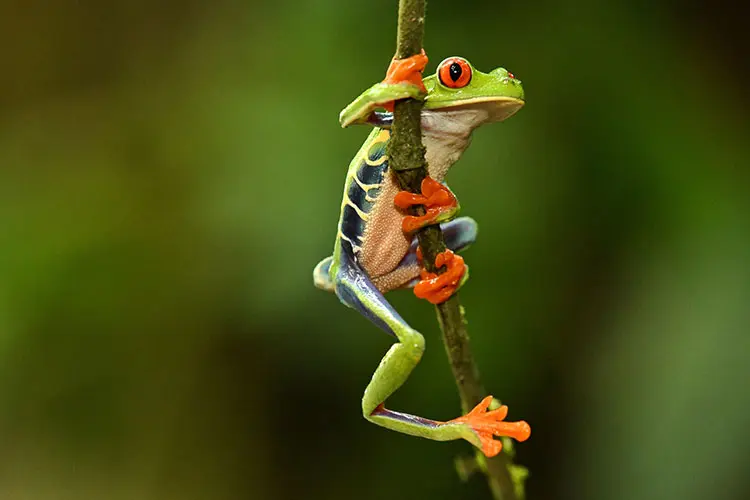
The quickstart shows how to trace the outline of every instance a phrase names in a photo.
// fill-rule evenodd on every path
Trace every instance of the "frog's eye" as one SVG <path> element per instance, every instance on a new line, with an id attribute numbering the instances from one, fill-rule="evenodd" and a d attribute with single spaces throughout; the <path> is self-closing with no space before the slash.
<path id="1" fill-rule="evenodd" d="M 465 59 L 457 57 L 452 57 L 441 62 L 438 68 L 438 75 L 441 83 L 445 86 L 451 88 L 461 88 L 466 86 L 470 82 L 472 75 L 472 69 Z"/>

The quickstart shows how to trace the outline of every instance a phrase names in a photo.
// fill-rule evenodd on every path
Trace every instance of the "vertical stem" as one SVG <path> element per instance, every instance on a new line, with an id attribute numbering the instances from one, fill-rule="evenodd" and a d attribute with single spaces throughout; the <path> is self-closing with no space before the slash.
<path id="1" fill-rule="evenodd" d="M 389 163 L 402 189 L 416 193 L 420 192 L 421 181 L 427 176 L 425 150 L 421 138 L 421 102 L 413 99 L 396 101 L 391 136 L 388 147 Z M 458 294 L 454 294 L 449 300 L 436 306 L 439 324 L 443 333 L 443 339 L 460 397 L 462 409 L 466 412 L 480 402 L 485 395 L 485 391 L 480 381 L 479 373 L 471 352 L 466 323 Z M 399 10 L 396 58 L 402 59 L 421 53 L 423 44 L 426 0 L 399 0 Z M 494 500 L 516 500 L 517 496 L 508 470 L 509 460 L 504 453 L 487 460 L 485 471 Z M 417 235 L 427 269 L 434 272 L 434 258 L 446 248 L 439 224 L 420 229 Z M 411 210 L 416 215 L 424 215 L 424 207 L 418 206 Z"/>

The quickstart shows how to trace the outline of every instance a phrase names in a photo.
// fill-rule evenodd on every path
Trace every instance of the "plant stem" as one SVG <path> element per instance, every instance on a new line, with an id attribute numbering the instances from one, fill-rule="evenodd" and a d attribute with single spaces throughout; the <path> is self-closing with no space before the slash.
<path id="1" fill-rule="evenodd" d="M 388 147 L 389 163 L 402 189 L 420 194 L 422 180 L 427 176 L 425 152 L 421 137 L 421 114 L 422 102 L 412 99 L 395 102 L 394 119 Z M 448 300 L 436 306 L 438 319 L 443 335 L 443 339 L 460 397 L 463 411 L 467 412 L 482 400 L 485 394 L 471 351 L 464 313 L 457 293 Z M 419 54 L 423 46 L 426 0 L 399 0 L 399 9 L 396 57 L 400 59 Z M 517 495 L 508 469 L 509 458 L 502 453 L 491 459 L 486 459 L 485 471 L 494 500 L 517 500 Z M 418 231 L 417 236 L 427 270 L 433 272 L 435 257 L 446 249 L 442 232 L 439 225 L 432 225 Z M 413 215 L 424 215 L 424 207 L 420 206 L 412 208 Z M 444 272 L 444 267 L 436 272 Z"/>

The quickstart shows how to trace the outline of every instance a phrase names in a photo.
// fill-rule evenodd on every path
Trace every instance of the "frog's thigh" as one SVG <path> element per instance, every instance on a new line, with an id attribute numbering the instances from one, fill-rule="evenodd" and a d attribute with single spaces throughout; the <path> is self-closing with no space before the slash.
<path id="1" fill-rule="evenodd" d="M 416 256 L 417 241 L 415 236 L 407 254 L 393 271 L 384 275 L 371 279 L 376 287 L 384 293 L 388 291 L 400 288 L 411 288 L 416 284 L 420 269 Z M 440 224 L 448 248 L 456 252 L 460 252 L 476 241 L 478 226 L 475 220 L 469 217 L 462 217 Z"/>

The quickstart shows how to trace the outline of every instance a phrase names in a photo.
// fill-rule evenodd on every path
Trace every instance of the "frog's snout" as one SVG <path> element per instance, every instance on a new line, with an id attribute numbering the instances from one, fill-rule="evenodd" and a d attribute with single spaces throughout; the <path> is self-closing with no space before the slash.
<path id="1" fill-rule="evenodd" d="M 504 85 L 508 92 L 508 96 L 524 100 L 524 90 L 521 82 L 515 75 L 504 68 L 498 68 L 490 72 L 490 75 L 498 79 L 501 84 Z"/>
<path id="2" fill-rule="evenodd" d="M 490 74 L 500 79 L 503 83 L 507 83 L 513 85 L 520 85 L 521 81 L 515 77 L 515 75 L 504 68 L 498 68 L 490 72 Z"/>

